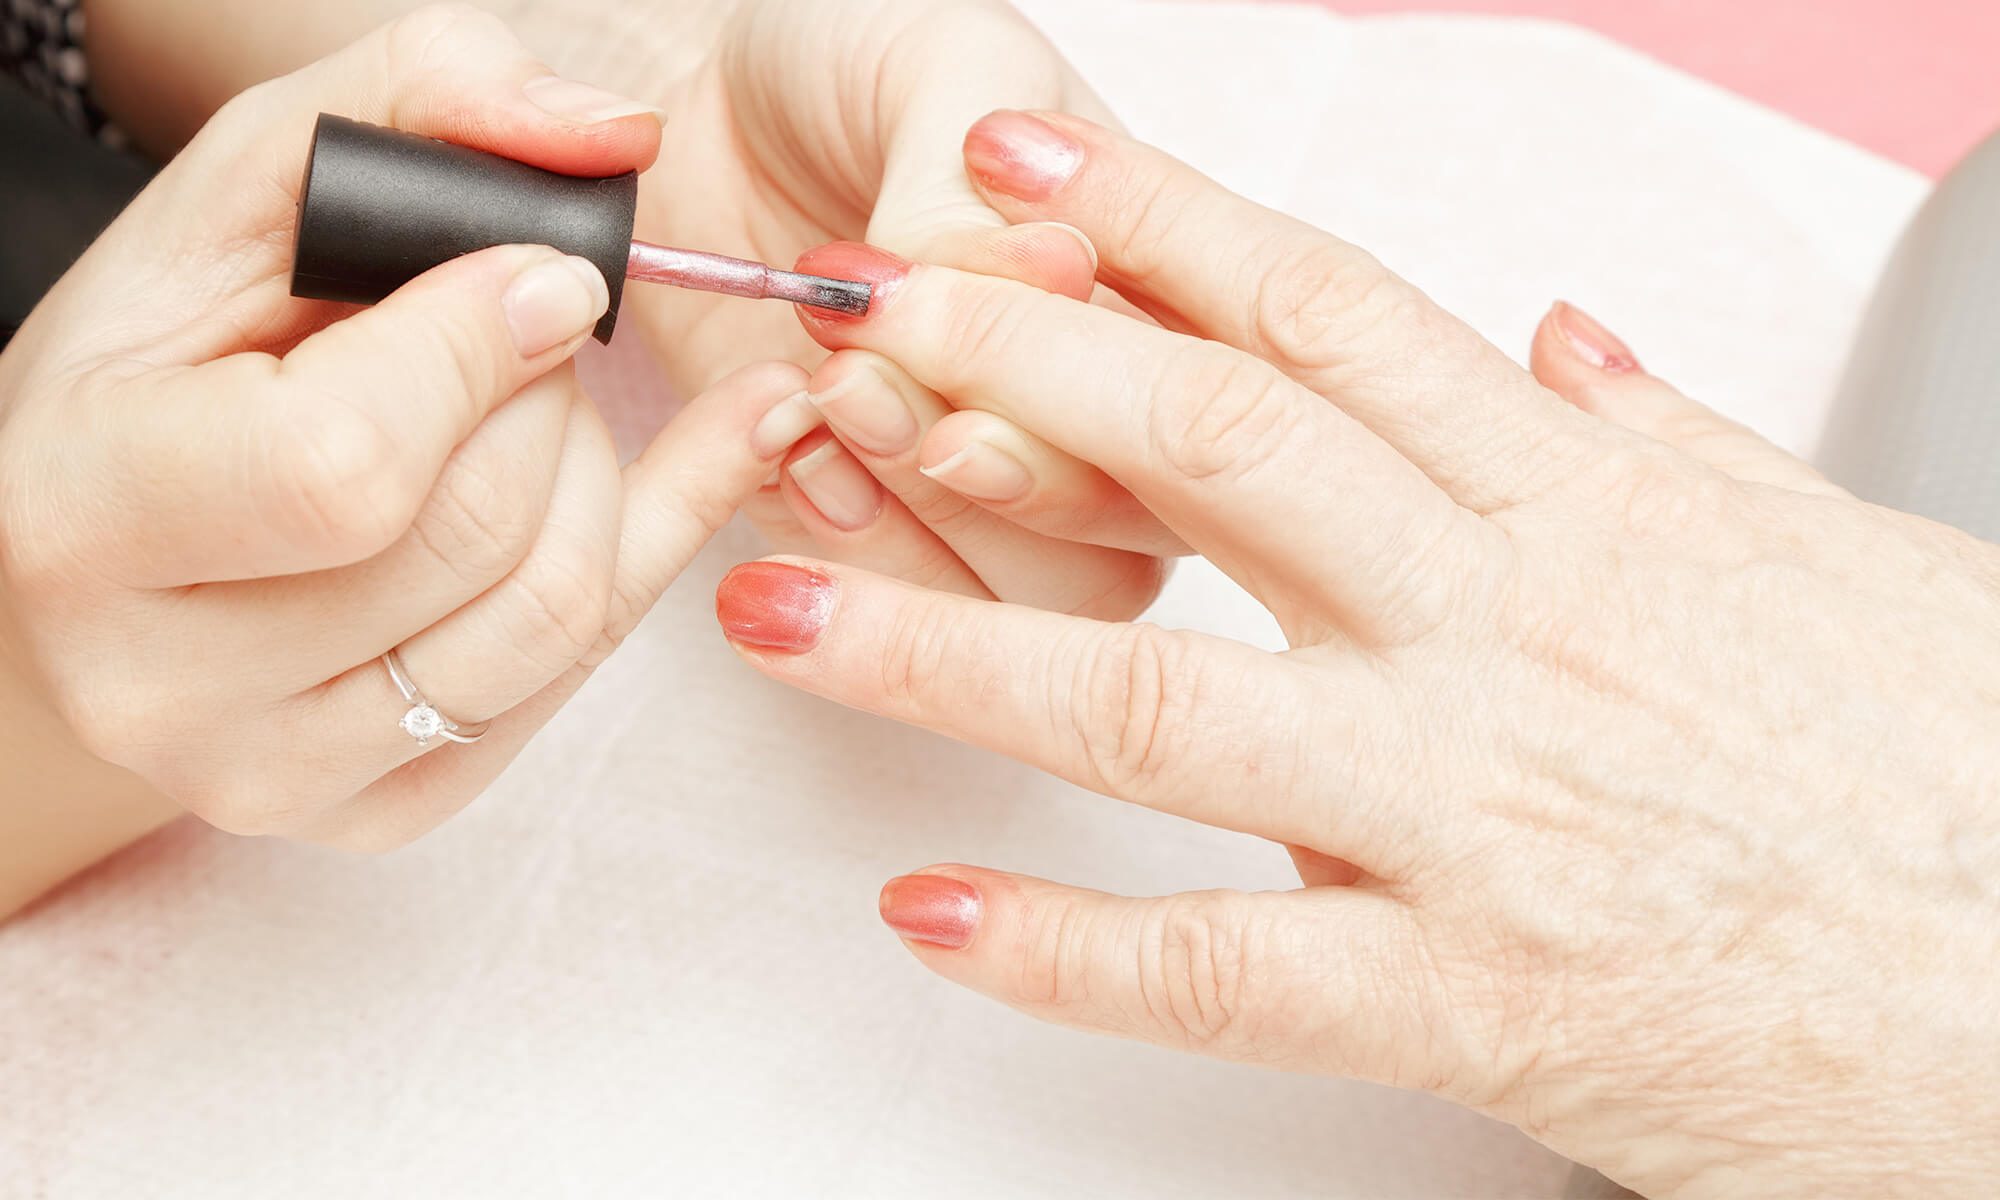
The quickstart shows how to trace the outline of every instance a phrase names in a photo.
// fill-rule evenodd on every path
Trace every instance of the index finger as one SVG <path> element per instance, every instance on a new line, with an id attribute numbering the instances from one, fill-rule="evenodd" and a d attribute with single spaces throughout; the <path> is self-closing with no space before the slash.
<path id="1" fill-rule="evenodd" d="M 934 390 L 1016 421 L 1072 455 L 1102 467 L 1187 540 L 1275 610 L 1292 632 L 1319 625 L 1328 611 L 1355 636 L 1390 641 L 1419 636 L 1441 621 L 1447 595 L 1439 574 L 1472 553 L 1496 550 L 1496 532 L 1445 496 L 1422 472 L 1348 415 L 1249 354 L 1177 334 L 1018 283 L 902 261 L 870 247 L 838 244 L 807 254 L 801 269 L 874 282 L 875 302 L 860 320 L 801 310 L 808 328 L 825 346 L 863 346 L 889 356 Z"/>

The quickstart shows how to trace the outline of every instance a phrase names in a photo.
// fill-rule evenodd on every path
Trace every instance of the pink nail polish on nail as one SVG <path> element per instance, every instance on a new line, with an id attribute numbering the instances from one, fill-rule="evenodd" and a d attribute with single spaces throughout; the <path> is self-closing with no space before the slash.
<path id="1" fill-rule="evenodd" d="M 1028 114 L 1011 110 L 1000 110 L 977 121 L 964 139 L 963 154 L 969 173 L 988 189 L 1025 201 L 1041 201 L 1050 197 L 1074 176 L 1084 160 L 1084 148 L 1078 141 L 1049 123 Z"/>
<path id="2" fill-rule="evenodd" d="M 878 315 L 890 301 L 911 268 L 911 263 L 887 251 L 861 243 L 834 242 L 807 251 L 799 257 L 794 269 L 803 273 L 871 284 L 870 303 L 865 313 L 853 314 L 831 309 L 801 307 L 797 310 L 809 326 L 841 325 L 866 320 Z"/>
<path id="3" fill-rule="evenodd" d="M 953 949 L 963 948 L 973 940 L 981 917 L 981 897 L 976 888 L 961 880 L 939 875 L 919 874 L 899 877 L 888 882 L 880 892 L 879 911 L 885 923 L 907 940 Z"/>
<path id="4" fill-rule="evenodd" d="M 1595 369 L 1609 373 L 1630 373 L 1641 369 L 1637 359 L 1628 346 L 1588 314 L 1565 302 L 1557 302 L 1551 311 L 1556 331 L 1580 359 Z"/>
<path id="5" fill-rule="evenodd" d="M 719 584 L 716 596 L 716 614 L 730 640 L 739 644 L 786 653 L 800 653 L 815 646 L 832 615 L 838 584 L 825 573 L 788 563 L 752 562 L 735 567 Z"/>

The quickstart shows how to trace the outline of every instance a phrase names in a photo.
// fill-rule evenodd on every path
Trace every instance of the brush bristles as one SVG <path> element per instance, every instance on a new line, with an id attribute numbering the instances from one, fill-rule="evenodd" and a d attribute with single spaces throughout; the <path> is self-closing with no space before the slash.
<path id="1" fill-rule="evenodd" d="M 773 296 L 808 306 L 849 315 L 860 316 L 867 314 L 872 298 L 872 287 L 865 283 L 787 272 L 773 272 L 771 292 Z"/>

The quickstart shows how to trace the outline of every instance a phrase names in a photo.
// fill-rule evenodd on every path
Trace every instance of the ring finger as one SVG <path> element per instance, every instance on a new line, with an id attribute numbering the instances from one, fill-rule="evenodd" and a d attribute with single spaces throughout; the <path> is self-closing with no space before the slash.
<path id="1" fill-rule="evenodd" d="M 502 579 L 441 620 L 396 644 L 376 646 L 369 660 L 296 699 L 287 718 L 301 728 L 290 744 L 315 746 L 332 760 L 316 764 L 316 777 L 330 781 L 332 794 L 348 795 L 425 751 L 396 721 L 408 708 L 378 657 L 396 648 L 411 680 L 434 710 L 464 725 L 482 725 L 535 695 L 582 659 L 604 629 L 617 557 L 622 494 L 615 452 L 609 432 L 572 379 L 567 386 L 571 401 L 551 499 L 543 522 L 527 554 Z"/>

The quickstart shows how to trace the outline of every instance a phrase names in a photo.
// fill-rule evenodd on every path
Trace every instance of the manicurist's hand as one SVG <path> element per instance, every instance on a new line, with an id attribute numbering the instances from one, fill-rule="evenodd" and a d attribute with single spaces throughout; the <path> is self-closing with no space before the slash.
<path id="1" fill-rule="evenodd" d="M 988 117 L 967 142 L 987 199 L 1013 220 L 1069 222 L 1097 244 L 1104 279 L 1173 330 L 1016 283 L 875 256 L 883 293 L 866 321 L 813 323 L 823 343 L 886 356 L 925 386 L 1029 429 L 1063 453 L 1098 465 L 1271 608 L 1294 648 L 1280 655 L 1193 633 L 1097 622 L 922 590 L 850 568 L 787 559 L 738 567 L 717 597 L 723 627 L 750 664 L 795 686 L 1016 756 L 1107 795 L 1294 846 L 1304 889 L 1128 898 L 972 866 L 936 866 L 887 885 L 882 913 L 933 971 L 1042 1018 L 1224 1057 L 1427 1089 L 1497 1116 L 1649 1195 L 1984 1196 L 2000 1165 L 2000 665 L 2000 550 L 1930 522 L 1863 504 L 1639 370 L 1627 351 L 1572 309 L 1555 312 L 1536 344 L 1536 368 L 1570 403 L 1358 249 L 1233 196 L 1170 158 L 1071 117 L 1011 113 Z"/>
<path id="2" fill-rule="evenodd" d="M 566 365 L 607 305 L 605 281 L 589 263 L 534 245 L 493 248 L 438 267 L 366 311 L 287 295 L 296 196 L 316 115 L 323 109 L 477 146 L 562 171 L 597 175 L 645 167 L 656 153 L 660 125 L 644 107 L 553 77 L 491 17 L 451 8 L 417 12 L 305 71 L 256 87 L 228 105 L 107 232 L 34 313 L 0 361 L 0 731 L 1 909 L 183 806 L 223 828 L 382 848 L 412 838 L 475 797 L 638 618 L 718 523 L 777 465 L 783 446 L 759 456 L 750 430 L 807 376 L 793 365 L 750 366 L 719 381 L 622 474 L 606 431 Z M 394 648 L 429 708 L 470 731 L 492 722 L 477 744 L 448 744 L 404 696 L 379 659 Z"/>
<path id="3" fill-rule="evenodd" d="M 639 236 L 789 262 L 800 250 L 836 239 L 865 240 L 906 256 L 1017 280 L 1060 294 L 1089 297 L 1095 263 L 1088 243 L 1058 223 L 1007 224 L 969 178 L 959 150 L 967 126 L 995 107 L 1061 108 L 1108 122 L 1110 113 L 1049 43 L 1007 4 L 996 0 L 757 0 L 690 10 L 685 0 L 654 1 L 665 21 L 694 21 L 689 12 L 713 14 L 710 49 L 656 99 L 668 115 L 660 164 L 642 179 Z M 746 506 L 781 550 L 816 553 L 951 591 L 1101 617 L 1130 618 L 1150 603 L 1163 576 L 1161 555 L 1182 552 L 1181 543 L 1100 471 L 991 414 L 968 414 L 882 356 L 856 350 L 825 359 L 785 306 L 753 304 L 667 289 L 629 293 L 622 319 L 648 336 L 681 388 L 697 389 L 751 354 L 815 366 L 808 392 L 772 420 L 770 437 L 804 437 L 773 485 Z M 609 44 L 584 52 L 601 79 L 624 81 L 634 55 Z M 591 0 L 624 15 L 645 7 L 630 0 Z M 563 1 L 564 20 L 574 23 L 596 9 Z M 640 79 L 658 78 L 658 67 L 645 64 Z"/>
<path id="4" fill-rule="evenodd" d="M 642 177 L 637 236 L 782 263 L 831 239 L 865 240 L 914 258 L 1017 279 L 1063 294 L 1090 295 L 1094 265 L 1088 245 L 1058 223 L 1009 226 L 969 181 L 958 148 L 967 125 L 996 106 L 1062 109 L 1109 122 L 1110 113 L 1053 47 L 1003 0 L 488 0 L 535 47 L 569 74 L 658 106 L 666 126 L 657 165 Z M 744 507 L 780 550 L 819 553 L 941 588 L 1100 617 L 1132 617 L 1156 595 L 1167 557 L 1186 547 L 1105 475 L 992 414 L 966 414 L 877 355 L 826 355 L 801 333 L 787 307 L 646 286 L 625 292 L 619 336 L 646 339 L 678 394 L 694 395 L 748 361 L 787 360 L 816 369 L 809 385 L 758 429 L 759 445 L 798 446 Z M 90 52 L 99 98 L 142 145 L 169 150 L 221 97 L 317 54 L 416 0 L 361 0 L 306 7 L 273 22 L 267 0 L 92 0 Z"/>

